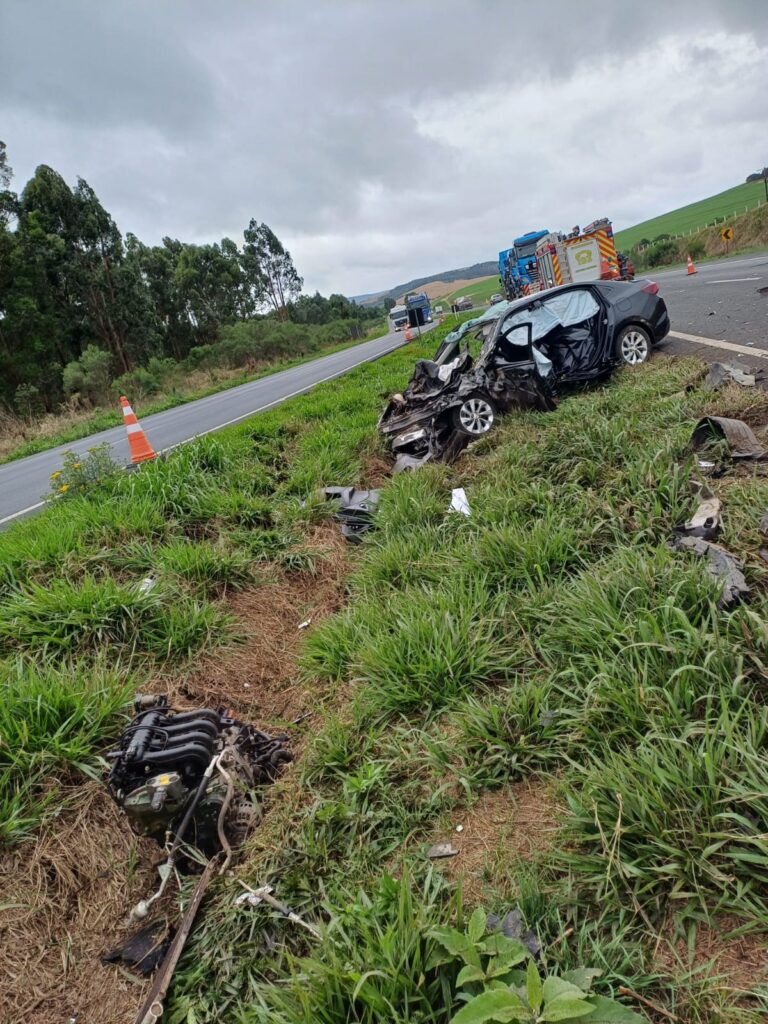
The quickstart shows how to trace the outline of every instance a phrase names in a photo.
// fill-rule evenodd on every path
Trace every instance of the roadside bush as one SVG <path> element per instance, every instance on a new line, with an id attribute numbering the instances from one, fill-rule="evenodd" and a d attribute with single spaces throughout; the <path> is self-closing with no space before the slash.
<path id="1" fill-rule="evenodd" d="M 699 239 L 692 239 L 687 246 L 687 252 L 691 257 L 694 260 L 704 257 L 706 250 L 704 242 Z"/>
<path id="2" fill-rule="evenodd" d="M 52 498 L 80 496 L 102 485 L 119 471 L 119 467 L 112 458 L 110 444 L 104 443 L 89 449 L 86 456 L 79 456 L 73 451 L 65 452 L 62 469 L 58 470 L 51 474 Z"/>
<path id="3" fill-rule="evenodd" d="M 645 260 L 649 267 L 656 267 L 667 263 L 671 263 L 679 258 L 678 247 L 676 243 L 670 240 L 656 240 L 653 245 L 648 248 L 644 254 Z"/>
<path id="4" fill-rule="evenodd" d="M 77 394 L 91 404 L 95 405 L 108 400 L 111 377 L 112 356 L 94 345 L 89 345 L 78 359 L 68 363 L 63 369 L 63 387 L 67 395 L 71 396 Z"/>
<path id="5" fill-rule="evenodd" d="M 29 383 L 25 383 L 17 386 L 14 396 L 14 403 L 17 410 L 21 415 L 31 418 L 44 412 L 44 404 L 38 388 L 34 385 Z"/>
<path id="6" fill-rule="evenodd" d="M 134 399 L 158 394 L 179 366 L 173 359 L 152 357 L 146 367 L 138 367 L 116 379 L 112 385 L 113 394 L 120 395 L 124 394 Z"/>
<path id="7" fill-rule="evenodd" d="M 193 347 L 188 354 L 186 361 L 187 368 L 192 370 L 197 369 L 207 369 L 216 365 L 216 349 L 214 345 L 208 344 Z"/>

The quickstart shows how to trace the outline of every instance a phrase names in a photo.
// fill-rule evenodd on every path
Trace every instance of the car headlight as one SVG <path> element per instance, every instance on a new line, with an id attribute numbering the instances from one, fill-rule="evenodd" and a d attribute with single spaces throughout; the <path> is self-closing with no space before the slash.
<path id="1" fill-rule="evenodd" d="M 408 444 L 426 437 L 426 430 L 423 428 L 415 428 L 398 435 L 394 442 L 398 445 L 403 444 Z"/>

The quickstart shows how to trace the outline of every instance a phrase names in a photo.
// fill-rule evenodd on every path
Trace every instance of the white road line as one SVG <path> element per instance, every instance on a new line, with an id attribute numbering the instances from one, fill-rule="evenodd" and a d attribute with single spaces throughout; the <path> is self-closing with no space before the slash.
<path id="1" fill-rule="evenodd" d="M 761 280 L 759 276 L 754 277 L 736 278 L 709 281 L 706 283 L 713 284 L 721 284 L 728 283 L 745 282 Z"/>
<path id="2" fill-rule="evenodd" d="M 0 519 L 0 525 L 5 523 L 44 506 L 46 502 L 41 501 L 37 503 L 21 510 L 6 516 Z"/>
<path id="3" fill-rule="evenodd" d="M 691 334 L 675 331 L 670 331 L 668 336 L 697 344 L 722 349 L 720 350 L 729 351 L 744 355 L 768 359 L 768 350 L 741 345 L 737 343 L 723 340 L 722 341 Z"/>

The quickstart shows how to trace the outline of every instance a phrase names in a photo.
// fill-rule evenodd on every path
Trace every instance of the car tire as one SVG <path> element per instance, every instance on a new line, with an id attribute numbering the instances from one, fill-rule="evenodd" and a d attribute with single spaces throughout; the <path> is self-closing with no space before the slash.
<path id="1" fill-rule="evenodd" d="M 497 417 L 496 408 L 487 395 L 480 392 L 475 392 L 466 397 L 463 402 L 452 410 L 452 420 L 454 428 L 460 433 L 474 439 L 484 436 L 492 429 Z"/>
<path id="2" fill-rule="evenodd" d="M 630 325 L 623 328 L 620 332 L 616 342 L 616 350 L 621 364 L 629 366 L 638 366 L 648 361 L 651 353 L 651 339 L 649 333 L 643 328 L 636 325 Z"/>

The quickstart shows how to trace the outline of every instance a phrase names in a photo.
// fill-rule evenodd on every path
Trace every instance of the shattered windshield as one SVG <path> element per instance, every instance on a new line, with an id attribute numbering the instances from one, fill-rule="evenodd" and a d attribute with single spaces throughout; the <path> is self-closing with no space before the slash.
<path id="1" fill-rule="evenodd" d="M 511 314 L 505 319 L 502 330 L 505 335 L 516 326 L 526 323 L 532 323 L 532 341 L 537 342 L 558 326 L 566 327 L 583 322 L 596 314 L 600 307 L 589 290 L 584 289 L 561 293 Z"/>

